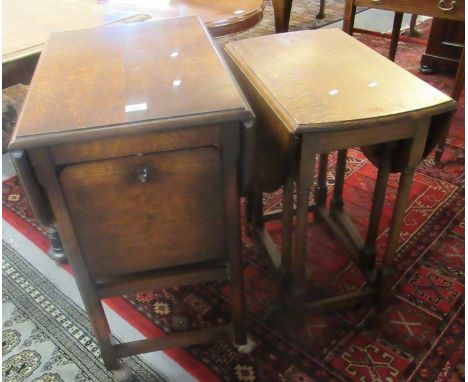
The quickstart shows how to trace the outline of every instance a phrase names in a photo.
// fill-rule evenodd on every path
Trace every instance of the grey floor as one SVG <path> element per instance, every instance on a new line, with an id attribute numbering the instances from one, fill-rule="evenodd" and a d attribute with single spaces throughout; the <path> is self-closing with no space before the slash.
<path id="1" fill-rule="evenodd" d="M 380 32 L 388 32 L 392 30 L 394 16 L 393 12 L 375 9 L 369 9 L 356 14 L 354 26 L 358 28 Z M 409 28 L 411 16 L 411 14 L 404 14 L 402 25 L 402 29 L 406 29 Z M 323 28 L 342 28 L 343 21 L 340 21 L 333 23 L 326 26 Z M 422 20 L 428 18 L 424 16 L 419 16 L 417 21 Z"/>

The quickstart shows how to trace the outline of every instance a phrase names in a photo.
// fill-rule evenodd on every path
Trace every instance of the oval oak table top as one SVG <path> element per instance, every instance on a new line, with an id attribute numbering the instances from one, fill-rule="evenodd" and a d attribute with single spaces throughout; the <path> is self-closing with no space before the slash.
<path id="1" fill-rule="evenodd" d="M 328 131 L 360 127 L 368 121 L 401 115 L 408 116 L 426 114 L 430 116 L 442 112 L 453 110 L 455 103 L 451 98 L 410 73 L 342 31 L 337 29 L 320 29 L 311 31 L 303 31 L 264 36 L 231 42 L 226 45 L 227 53 L 253 85 L 260 90 L 267 102 L 292 133 L 299 133 L 324 130 Z"/>
<path id="2" fill-rule="evenodd" d="M 3 41 L 2 64 L 9 63 L 41 52 L 45 42 L 49 36 L 53 32 L 95 27 L 115 23 L 138 21 L 149 19 L 163 19 L 176 17 L 197 16 L 201 18 L 213 37 L 217 37 L 239 32 L 251 28 L 262 19 L 264 4 L 263 0 L 160 0 L 147 1 L 141 0 L 107 0 L 103 1 L 87 0 L 25 0 L 19 1 L 3 0 Z"/>

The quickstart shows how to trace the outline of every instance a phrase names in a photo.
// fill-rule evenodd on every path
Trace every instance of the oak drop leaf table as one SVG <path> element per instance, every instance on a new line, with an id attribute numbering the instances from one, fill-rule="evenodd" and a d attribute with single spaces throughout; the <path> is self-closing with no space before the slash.
<path id="1" fill-rule="evenodd" d="M 432 148 L 443 130 L 447 127 L 456 105 L 452 99 L 401 68 L 340 30 L 330 29 L 278 34 L 233 42 L 226 45 L 228 62 L 256 115 L 254 150 L 253 184 L 250 190 L 248 215 L 252 231 L 263 245 L 286 292 L 285 302 L 292 302 L 291 307 L 324 310 L 376 299 L 383 305 L 391 294 L 394 259 L 408 195 L 416 167 Z M 328 225 L 367 277 L 368 285 L 359 291 L 314 301 L 306 301 L 306 260 L 307 218 L 310 208 L 318 220 Z M 368 158 L 380 168 L 374 192 L 367 237 L 363 240 L 344 209 L 342 196 L 344 184 L 347 148 L 361 147 Z M 389 172 L 401 172 L 397 196 L 394 205 L 387 245 L 382 267 L 375 270 L 376 240 Z M 333 151 L 338 151 L 334 192 L 330 207 L 326 206 L 327 195 L 326 178 L 328 154 Z M 283 185 L 282 211 L 264 214 L 262 204 L 263 192 L 271 192 Z M 265 227 L 265 221 L 282 218 L 282 246 L 280 255 Z M 320 155 L 314 205 L 309 206 L 310 191 L 314 184 L 316 155 Z M 297 210 L 293 210 L 293 191 L 295 183 L 297 194 Z M 296 222 L 293 230 L 293 213 L 296 212 Z M 293 233 L 296 243 L 293 249 Z"/>
<path id="2" fill-rule="evenodd" d="M 236 344 L 244 344 L 242 278 L 240 252 L 239 193 L 246 175 L 241 148 L 249 147 L 248 138 L 254 116 L 217 51 L 207 30 L 197 16 L 56 33 L 52 34 L 41 56 L 9 148 L 28 196 L 39 219 L 47 219 L 52 215 L 56 223 L 99 344 L 105 365 L 110 370 L 119 369 L 118 358 L 204 341 L 233 332 Z M 151 289 L 230 279 L 232 324 L 167 335 L 162 337 L 113 345 L 101 298 Z"/>

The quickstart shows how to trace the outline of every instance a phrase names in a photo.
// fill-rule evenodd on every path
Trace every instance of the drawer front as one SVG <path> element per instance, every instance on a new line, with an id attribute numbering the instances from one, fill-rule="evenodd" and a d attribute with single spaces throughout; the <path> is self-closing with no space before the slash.
<path id="1" fill-rule="evenodd" d="M 59 176 L 76 235 L 91 275 L 96 278 L 100 278 L 217 259 L 225 257 L 224 201 L 220 152 L 211 147 L 194 149 L 125 157 L 68 166 L 62 170 Z"/>
<path id="2" fill-rule="evenodd" d="M 354 0 L 354 4 L 358 6 L 385 9 L 396 12 L 403 12 L 415 14 L 455 20 L 464 21 L 464 8 L 465 10 L 464 0 L 383 0 Z"/>

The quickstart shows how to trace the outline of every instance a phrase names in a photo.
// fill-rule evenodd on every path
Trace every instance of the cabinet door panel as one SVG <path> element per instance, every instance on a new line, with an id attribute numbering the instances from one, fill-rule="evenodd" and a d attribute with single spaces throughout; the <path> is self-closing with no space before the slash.
<path id="1" fill-rule="evenodd" d="M 100 278 L 216 259 L 224 257 L 225 229 L 221 159 L 219 151 L 209 147 L 126 157 L 67 166 L 60 174 L 60 180 L 82 252 L 93 277 Z"/>

